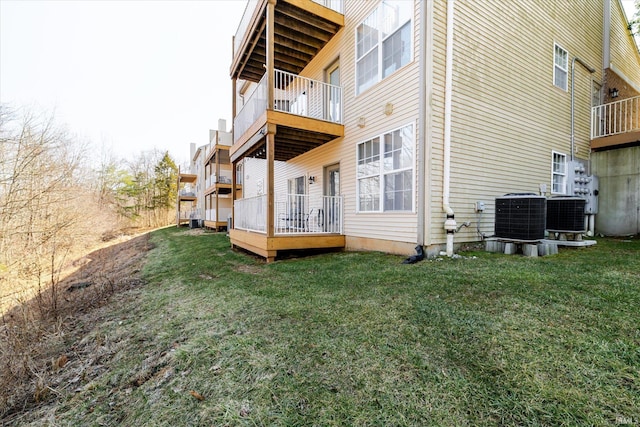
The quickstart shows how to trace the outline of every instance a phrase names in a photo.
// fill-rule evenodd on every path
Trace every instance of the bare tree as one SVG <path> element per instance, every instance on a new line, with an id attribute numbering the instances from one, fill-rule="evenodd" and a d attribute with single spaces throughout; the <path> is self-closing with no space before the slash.
<path id="1" fill-rule="evenodd" d="M 51 286 L 52 296 L 45 306 L 55 314 L 56 308 L 56 286 L 60 272 L 69 252 L 81 236 L 76 226 L 82 217 L 81 207 L 84 203 L 79 197 L 83 182 L 79 172 L 85 149 L 71 138 L 65 130 L 56 126 L 53 117 L 43 117 L 27 111 L 20 120 L 0 120 L 1 145 L 0 150 L 0 263 L 4 276 L 9 275 L 15 279 L 37 283 L 40 298 L 44 298 L 43 290 Z M 0 117 L 9 117 L 6 107 L 2 107 Z"/>

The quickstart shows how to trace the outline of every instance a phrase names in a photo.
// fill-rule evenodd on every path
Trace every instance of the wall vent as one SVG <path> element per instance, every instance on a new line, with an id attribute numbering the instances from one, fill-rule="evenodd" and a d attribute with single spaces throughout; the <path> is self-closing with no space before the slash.
<path id="1" fill-rule="evenodd" d="M 534 194 L 506 194 L 506 195 L 495 199 L 495 237 L 514 240 L 531 241 L 542 240 L 545 236 L 546 212 L 546 198 L 543 196 L 538 196 Z"/>

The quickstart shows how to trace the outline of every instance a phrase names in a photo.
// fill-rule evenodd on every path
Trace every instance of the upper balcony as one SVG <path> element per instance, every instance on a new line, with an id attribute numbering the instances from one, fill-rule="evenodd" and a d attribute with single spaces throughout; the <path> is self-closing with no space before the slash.
<path id="1" fill-rule="evenodd" d="M 342 13 L 342 0 L 276 0 L 274 12 L 274 68 L 298 75 L 328 42 L 344 25 L 344 17 Z M 267 5 L 270 0 L 249 0 L 234 39 L 232 63 L 230 73 L 232 78 L 256 82 L 260 81 L 265 72 L 267 41 L 266 43 Z"/>
<path id="2" fill-rule="evenodd" d="M 178 199 L 184 201 L 195 201 L 197 198 L 194 190 L 195 184 L 197 180 L 197 174 L 180 173 L 179 171 L 177 184 L 178 190 Z"/>
<path id="3" fill-rule="evenodd" d="M 264 75 L 258 85 L 234 119 L 234 144 L 230 150 L 231 161 L 235 161 L 242 156 L 250 155 L 264 158 L 266 134 L 270 128 L 275 129 L 275 143 L 274 152 L 275 160 L 286 161 L 344 135 L 342 104 L 342 91 L 341 87 L 310 79 L 281 70 L 274 70 L 273 84 L 274 88 L 274 105 L 269 108 L 268 101 L 267 74 Z"/>
<path id="4" fill-rule="evenodd" d="M 606 104 L 592 107 L 591 130 L 591 149 L 604 149 L 627 144 L 640 143 L 640 96 L 628 98 Z"/>

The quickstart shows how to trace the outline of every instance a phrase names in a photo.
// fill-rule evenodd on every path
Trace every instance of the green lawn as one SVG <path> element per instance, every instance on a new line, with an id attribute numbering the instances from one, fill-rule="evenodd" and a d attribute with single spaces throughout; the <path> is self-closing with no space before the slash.
<path id="1" fill-rule="evenodd" d="M 281 426 L 314 425 L 374 426 L 589 425 L 640 425 L 640 239 L 600 239 L 595 247 L 560 250 L 559 255 L 537 258 L 481 252 L 461 254 L 463 258 L 428 260 L 412 265 L 401 264 L 404 257 L 373 253 L 335 253 L 288 259 L 269 264 L 245 254 L 232 252 L 225 234 L 194 234 L 170 227 L 153 233 L 153 248 L 144 271 L 147 284 L 135 292 L 127 303 L 115 304 L 83 341 L 97 343 L 102 352 L 95 371 L 78 381 L 78 389 L 61 397 L 56 412 L 49 417 L 50 425 Z"/>

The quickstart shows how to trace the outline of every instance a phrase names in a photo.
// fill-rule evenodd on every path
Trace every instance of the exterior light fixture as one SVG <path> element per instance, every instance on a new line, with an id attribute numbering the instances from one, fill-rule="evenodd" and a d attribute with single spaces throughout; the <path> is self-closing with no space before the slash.
<path id="1" fill-rule="evenodd" d="M 613 88 L 609 89 L 609 94 L 611 98 L 617 98 L 619 96 L 619 92 L 617 88 Z"/>
<path id="2" fill-rule="evenodd" d="M 315 176 L 309 176 L 308 180 L 309 184 L 314 184 L 315 182 L 315 178 L 316 180 Z"/>

